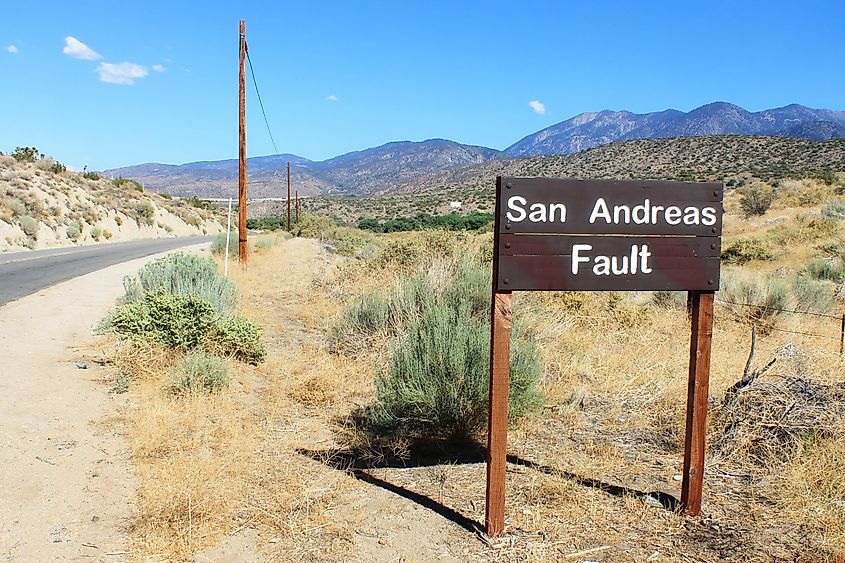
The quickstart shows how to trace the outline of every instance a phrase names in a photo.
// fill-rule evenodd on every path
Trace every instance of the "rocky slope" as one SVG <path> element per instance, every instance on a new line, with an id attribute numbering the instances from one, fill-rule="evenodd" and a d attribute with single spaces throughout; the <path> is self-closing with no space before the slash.
<path id="1" fill-rule="evenodd" d="M 48 158 L 29 163 L 19 162 L 8 156 L 0 156 L 0 252 L 28 249 L 66 246 L 159 237 L 209 234 L 225 231 L 214 211 L 194 207 L 187 202 L 139 190 L 140 186 L 128 181 L 115 182 L 105 179 L 94 179 L 70 172 L 52 172 L 54 161 Z"/>

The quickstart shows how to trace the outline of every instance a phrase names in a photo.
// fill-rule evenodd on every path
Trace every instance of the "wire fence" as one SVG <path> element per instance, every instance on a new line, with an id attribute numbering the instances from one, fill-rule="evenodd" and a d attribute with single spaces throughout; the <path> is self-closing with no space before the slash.
<path id="1" fill-rule="evenodd" d="M 749 303 L 736 302 L 719 298 L 718 297 L 714 300 L 720 304 L 744 307 L 757 311 L 764 311 L 809 316 L 834 320 L 836 321 L 840 330 L 838 336 L 834 336 L 827 334 L 820 334 L 811 332 L 786 329 L 771 325 L 767 326 L 768 330 L 777 332 L 839 341 L 839 355 L 845 354 L 845 313 L 838 315 L 808 311 L 803 311 L 792 309 L 786 309 Z M 749 324 L 755 324 L 755 319 L 742 316 L 730 311 L 728 311 L 734 321 Z"/>

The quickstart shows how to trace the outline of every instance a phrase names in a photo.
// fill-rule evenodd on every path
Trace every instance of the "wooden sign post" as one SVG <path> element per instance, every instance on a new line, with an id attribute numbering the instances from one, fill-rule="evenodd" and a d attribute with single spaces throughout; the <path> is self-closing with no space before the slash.
<path id="1" fill-rule="evenodd" d="M 491 362 L 485 529 L 490 536 L 498 535 L 504 530 L 505 484 L 508 418 L 511 309 L 511 291 L 626 291 L 689 290 L 692 313 L 686 435 L 681 502 L 688 514 L 700 513 L 703 476 L 714 292 L 719 286 L 723 184 L 654 181 L 625 181 L 498 177 L 496 186 L 495 225 L 491 312 Z"/>

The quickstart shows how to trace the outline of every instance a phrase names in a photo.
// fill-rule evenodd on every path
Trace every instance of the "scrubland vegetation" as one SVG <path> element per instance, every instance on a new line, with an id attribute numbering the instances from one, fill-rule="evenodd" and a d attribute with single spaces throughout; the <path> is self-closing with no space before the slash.
<path id="1" fill-rule="evenodd" d="M 137 555 L 188 559 L 248 529 L 261 558 L 289 560 L 389 559 L 398 553 L 429 561 L 443 554 L 462 560 L 561 560 L 580 551 L 595 550 L 575 560 L 838 561 L 845 555 L 845 383 L 839 347 L 840 316 L 845 310 L 843 176 L 825 176 L 740 185 L 727 191 L 721 281 L 714 328 L 707 462 L 702 517 L 690 518 L 677 511 L 684 436 L 689 327 L 684 293 L 515 293 L 514 298 L 510 454 L 505 537 L 481 542 L 472 531 L 484 518 L 484 439 L 487 405 L 491 232 L 438 230 L 381 234 L 340 226 L 329 218 L 304 215 L 291 233 L 268 233 L 253 242 L 248 270 L 230 262 L 231 282 L 215 278 L 210 264 L 184 258 L 152 266 L 127 285 L 126 300 L 108 324 L 125 340 L 115 344 L 116 382 L 128 390 L 123 423 L 140 479 L 131 533 Z M 157 322 L 159 308 L 203 320 L 190 326 Z M 181 265 L 203 274 L 184 292 L 175 272 Z M 267 358 L 238 352 L 264 342 Z M 241 299 L 213 303 L 235 284 Z M 755 354 L 749 360 L 752 326 L 756 332 Z M 225 250 L 225 237 L 216 247 L 219 261 Z"/>
<path id="2" fill-rule="evenodd" d="M 143 186 L 134 180 L 119 178 L 107 180 L 92 172 L 74 173 L 52 158 L 44 155 L 34 147 L 19 147 L 10 155 L 0 155 L 0 251 L 53 246 L 65 246 L 95 242 L 162 236 L 215 233 L 221 229 L 214 211 L 187 202 L 144 191 Z"/>

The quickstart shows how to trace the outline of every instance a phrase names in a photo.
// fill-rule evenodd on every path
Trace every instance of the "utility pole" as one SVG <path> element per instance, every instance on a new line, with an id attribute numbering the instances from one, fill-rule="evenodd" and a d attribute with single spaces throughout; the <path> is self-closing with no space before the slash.
<path id="1" fill-rule="evenodd" d="M 287 164 L 287 229 L 290 233 L 291 227 L 291 194 L 290 171 L 290 161 Z"/>
<path id="2" fill-rule="evenodd" d="M 299 220 L 299 208 L 298 193 L 298 189 L 296 189 L 295 192 L 295 219 L 298 226 Z"/>
<path id="3" fill-rule="evenodd" d="M 240 62 L 239 73 L 239 259 L 244 266 L 247 261 L 247 238 L 246 215 L 247 200 L 246 193 L 246 138 L 245 115 L 245 58 L 246 54 L 245 25 L 245 20 L 240 20 L 240 42 L 239 51 Z"/>

